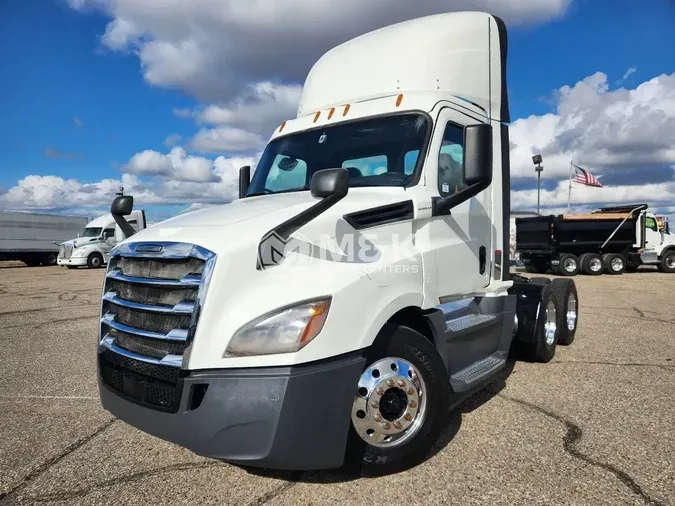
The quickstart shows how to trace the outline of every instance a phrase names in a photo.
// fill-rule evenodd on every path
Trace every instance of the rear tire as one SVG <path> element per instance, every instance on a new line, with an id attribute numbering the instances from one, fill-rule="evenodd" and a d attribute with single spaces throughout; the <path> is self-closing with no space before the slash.
<path id="1" fill-rule="evenodd" d="M 660 271 L 666 273 L 675 273 L 675 250 L 668 250 L 663 254 L 659 268 Z"/>
<path id="2" fill-rule="evenodd" d="M 348 443 L 346 466 L 357 466 L 368 474 L 388 474 L 417 464 L 423 460 L 439 437 L 447 418 L 449 403 L 449 377 L 444 363 L 433 344 L 421 334 L 405 326 L 386 324 L 370 351 L 366 367 L 359 381 L 359 385 L 354 385 L 354 403 Z M 412 377 L 418 379 L 423 394 L 415 398 L 411 385 L 400 387 L 400 381 L 411 380 L 404 368 L 410 363 L 414 371 Z M 397 431 L 390 441 L 375 442 L 378 438 Z M 402 365 L 395 370 L 391 365 L 395 362 Z M 377 408 L 372 405 L 374 396 L 378 400 Z M 387 384 L 388 380 L 394 380 L 394 387 Z M 403 429 L 394 426 L 398 423 L 404 424 Z M 372 439 L 373 443 L 366 442 L 365 438 Z M 391 399 L 384 400 L 386 395 L 391 395 Z M 394 405 L 397 412 L 389 410 Z M 413 417 L 405 422 L 408 415 Z M 399 442 L 394 444 L 396 437 Z"/>
<path id="3" fill-rule="evenodd" d="M 596 253 L 587 253 L 583 255 L 583 263 L 581 264 L 581 268 L 583 273 L 589 275 L 601 275 L 603 272 L 603 264 L 602 259 L 600 255 Z"/>
<path id="4" fill-rule="evenodd" d="M 537 317 L 537 323 L 534 338 L 534 342 L 530 344 L 528 356 L 533 362 L 547 363 L 554 357 L 556 347 L 558 340 L 557 321 L 558 321 L 556 304 L 552 288 L 553 284 L 542 284 L 542 298 Z"/>
<path id="5" fill-rule="evenodd" d="M 624 273 L 626 269 L 627 262 L 624 256 L 620 254 L 614 253 L 603 255 L 603 262 L 605 271 L 609 274 L 614 275 L 620 275 Z"/>
<path id="6" fill-rule="evenodd" d="M 47 254 L 43 259 L 41 263 L 42 265 L 47 266 L 53 266 L 57 264 L 57 255 L 55 254 Z"/>
<path id="7" fill-rule="evenodd" d="M 103 263 L 103 259 L 101 255 L 98 253 L 94 253 L 90 254 L 87 260 L 87 264 L 88 268 L 92 269 L 96 269 L 101 267 Z"/>
<path id="8" fill-rule="evenodd" d="M 557 321 L 556 319 L 557 333 L 557 343 L 560 345 L 570 345 L 574 340 L 577 327 L 579 302 L 578 296 L 575 283 L 571 280 L 565 279 L 554 279 L 552 283 L 552 290 L 556 305 Z"/>
<path id="9" fill-rule="evenodd" d="M 579 271 L 579 259 L 575 255 L 571 254 L 561 254 L 559 260 L 560 262 L 558 266 L 558 273 L 563 276 L 575 276 Z"/>

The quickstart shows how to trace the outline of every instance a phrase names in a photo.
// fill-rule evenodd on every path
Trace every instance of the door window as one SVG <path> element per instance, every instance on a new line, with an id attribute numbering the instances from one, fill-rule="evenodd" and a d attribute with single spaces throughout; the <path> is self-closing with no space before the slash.
<path id="1" fill-rule="evenodd" d="M 645 224 L 647 229 L 654 230 L 652 231 L 658 232 L 658 228 L 657 221 L 652 217 L 647 217 L 646 220 Z"/>
<path id="2" fill-rule="evenodd" d="M 445 129 L 444 133 L 438 161 L 438 178 L 439 192 L 443 197 L 457 193 L 467 187 L 463 179 L 463 129 L 453 123 L 448 123 Z"/>
<path id="3" fill-rule="evenodd" d="M 115 229 L 113 228 L 108 228 L 103 231 L 103 238 L 104 240 L 108 240 L 109 238 L 114 237 L 115 233 Z"/>

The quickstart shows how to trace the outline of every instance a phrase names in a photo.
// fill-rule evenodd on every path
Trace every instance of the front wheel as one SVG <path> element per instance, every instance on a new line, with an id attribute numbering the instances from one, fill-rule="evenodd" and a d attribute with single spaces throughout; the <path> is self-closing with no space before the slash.
<path id="1" fill-rule="evenodd" d="M 449 401 L 449 380 L 445 366 L 435 347 L 423 335 L 405 326 L 388 324 L 382 332 L 372 350 L 372 355 L 355 388 L 352 411 L 348 453 L 349 464 L 358 464 L 366 473 L 381 474 L 393 472 L 419 463 L 428 453 L 440 435 L 447 417 Z"/>
<path id="2" fill-rule="evenodd" d="M 87 264 L 88 268 L 92 269 L 96 269 L 101 267 L 103 263 L 103 259 L 101 255 L 98 253 L 94 253 L 90 254 L 87 260 Z"/>
<path id="3" fill-rule="evenodd" d="M 556 330 L 558 334 L 557 341 L 559 345 L 569 345 L 573 342 L 577 328 L 578 310 L 579 306 L 578 299 L 578 295 L 575 284 L 572 280 L 566 279 L 554 279 L 551 284 L 552 293 L 556 306 Z"/>
<path id="4" fill-rule="evenodd" d="M 659 268 L 660 271 L 666 273 L 675 273 L 675 250 L 669 250 L 663 254 Z"/>

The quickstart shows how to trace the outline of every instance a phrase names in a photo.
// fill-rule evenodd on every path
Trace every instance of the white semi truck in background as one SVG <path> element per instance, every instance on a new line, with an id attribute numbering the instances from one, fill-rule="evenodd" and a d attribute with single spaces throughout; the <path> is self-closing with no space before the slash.
<path id="1" fill-rule="evenodd" d="M 84 229 L 82 236 L 62 242 L 58 246 L 58 257 L 56 262 L 59 266 L 63 266 L 73 269 L 85 266 L 89 268 L 99 268 L 107 264 L 111 251 L 118 242 L 122 241 L 125 237 L 120 228 L 116 224 L 114 218 L 110 213 L 95 219 L 88 223 Z M 137 232 L 146 228 L 145 212 L 141 210 L 133 211 L 128 221 L 132 228 Z"/>
<path id="2" fill-rule="evenodd" d="M 365 34 L 326 53 L 312 68 L 305 83 L 297 116 L 275 130 L 252 177 L 247 166 L 240 171 L 240 200 L 175 217 L 137 234 L 123 223 L 133 208 L 133 196 L 117 197 L 110 210 L 129 238 L 112 250 L 104 281 L 97 364 L 100 399 L 104 408 L 135 427 L 203 455 L 243 465 L 295 470 L 329 468 L 352 462 L 382 472 L 413 464 L 426 456 L 447 421 L 447 411 L 495 379 L 505 367 L 508 353 L 516 345 L 534 361 L 550 362 L 558 344 L 571 344 L 576 332 L 579 301 L 573 279 L 529 279 L 509 273 L 509 214 L 510 176 L 506 69 L 507 35 L 502 21 L 486 13 L 462 12 L 415 19 Z"/>

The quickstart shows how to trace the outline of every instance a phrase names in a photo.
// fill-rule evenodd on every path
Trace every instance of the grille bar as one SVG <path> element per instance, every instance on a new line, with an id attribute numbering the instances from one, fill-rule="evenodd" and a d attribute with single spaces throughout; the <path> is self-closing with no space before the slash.
<path id="1" fill-rule="evenodd" d="M 167 365 L 175 367 L 180 367 L 183 358 L 182 355 L 168 355 L 159 360 L 154 358 L 141 355 L 126 350 L 115 345 L 115 338 L 107 334 L 101 342 L 101 345 L 113 352 L 130 359 L 156 365 Z"/>
<path id="2" fill-rule="evenodd" d="M 132 283 L 148 285 L 158 285 L 182 287 L 196 287 L 200 286 L 202 279 L 202 275 L 188 275 L 179 280 L 175 280 L 160 278 L 152 278 L 134 277 L 125 275 L 118 269 L 113 269 L 107 274 L 107 278 Z"/>
<path id="3" fill-rule="evenodd" d="M 118 331 L 137 335 L 148 338 L 154 339 L 174 341 L 187 341 L 188 330 L 182 329 L 174 329 L 165 334 L 150 331 L 129 326 L 115 321 L 115 314 L 107 313 L 101 319 L 101 323 Z"/>
<path id="4" fill-rule="evenodd" d="M 194 303 L 190 302 L 180 302 L 172 307 L 147 304 L 126 300 L 118 297 L 116 292 L 111 291 L 104 294 L 103 299 L 113 304 L 129 308 L 153 312 L 166 313 L 192 314 L 194 310 Z"/>

